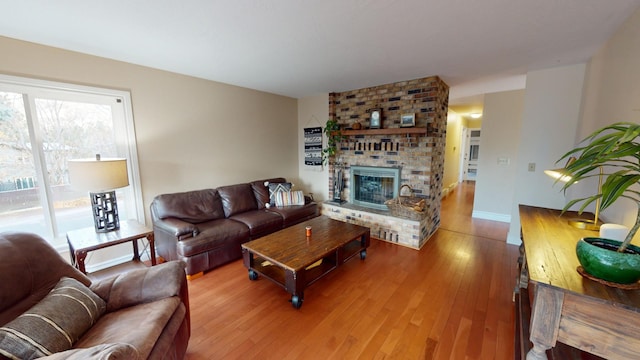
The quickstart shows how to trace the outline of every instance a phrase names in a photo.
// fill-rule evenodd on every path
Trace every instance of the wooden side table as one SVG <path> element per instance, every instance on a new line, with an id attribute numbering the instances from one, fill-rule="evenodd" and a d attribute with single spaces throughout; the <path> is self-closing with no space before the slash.
<path id="1" fill-rule="evenodd" d="M 640 290 L 623 290 L 606 286 L 581 276 L 576 270 L 579 264 L 575 251 L 576 242 L 583 236 L 597 236 L 597 232 L 574 228 L 567 223 L 568 219 L 579 216 L 572 212 L 561 215 L 560 211 L 556 210 L 520 205 L 519 210 L 524 251 L 523 273 L 518 282 L 521 289 L 520 298 L 531 305 L 529 329 L 524 323 L 521 329 L 524 337 L 528 337 L 533 346 L 529 349 L 527 343 L 520 347 L 528 360 L 546 360 L 548 349 L 554 354 L 561 343 L 592 354 L 609 359 L 637 359 L 640 346 Z M 528 319 L 528 314 L 517 314 L 517 318 Z M 567 356 L 556 357 L 551 358 L 574 359 Z M 584 359 L 586 355 L 577 355 L 579 359 Z"/>
<path id="2" fill-rule="evenodd" d="M 152 266 L 156 264 L 156 259 L 154 237 L 153 231 L 134 220 L 128 220 L 120 222 L 120 229 L 118 230 L 105 233 L 97 233 L 93 227 L 74 230 L 67 232 L 66 236 L 69 248 L 72 265 L 82 272 L 86 274 L 85 262 L 88 252 L 108 247 L 127 242 L 132 242 L 134 255 L 131 262 L 136 266 L 146 266 L 141 262 L 137 240 L 146 238 L 149 244 L 149 248 Z"/>

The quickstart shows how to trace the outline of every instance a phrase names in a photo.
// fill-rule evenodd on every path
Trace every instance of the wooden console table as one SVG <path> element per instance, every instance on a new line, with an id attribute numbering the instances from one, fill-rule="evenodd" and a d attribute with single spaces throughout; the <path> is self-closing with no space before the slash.
<path id="1" fill-rule="evenodd" d="M 526 355 L 527 360 L 547 359 L 547 350 L 552 349 L 559 342 L 584 351 L 609 359 L 636 359 L 640 356 L 640 290 L 621 290 L 606 286 L 582 277 L 576 270 L 579 265 L 575 252 L 576 242 L 583 236 L 597 236 L 597 232 L 577 229 L 567 224 L 567 219 L 578 216 L 573 212 L 560 216 L 561 211 L 520 205 L 521 234 L 524 247 L 524 253 L 521 276 L 518 287 L 520 291 L 519 297 L 531 302 L 530 327 L 529 338 L 533 346 Z M 527 314 L 516 314 L 516 318 L 529 320 Z M 521 331 L 526 331 L 526 324 L 520 323 Z M 531 345 L 525 344 L 526 349 Z"/>

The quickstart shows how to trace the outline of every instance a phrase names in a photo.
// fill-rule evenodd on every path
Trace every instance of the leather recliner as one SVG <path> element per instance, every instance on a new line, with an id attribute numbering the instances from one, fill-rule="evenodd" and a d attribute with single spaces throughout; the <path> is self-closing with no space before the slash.
<path id="1" fill-rule="evenodd" d="M 41 358 L 60 359 L 103 359 L 115 357 L 150 359 L 182 359 L 185 355 L 190 335 L 190 319 L 188 289 L 183 262 L 174 261 L 147 268 L 137 269 L 95 282 L 65 261 L 49 243 L 36 234 L 7 232 L 0 234 L 0 253 L 3 257 L 0 267 L 0 326 L 4 331 L 0 336 L 0 359 L 5 359 L 3 351 L 21 349 L 14 340 L 5 338 L 13 334 L 5 328 L 11 328 L 14 320 L 26 312 L 32 312 L 33 305 L 60 302 L 61 296 L 53 297 L 49 294 L 65 278 L 75 279 L 77 286 L 100 297 L 105 303 L 105 312 L 81 334 L 69 349 L 51 354 Z M 44 326 L 32 330 L 39 339 L 48 337 Z M 73 320 L 72 314 L 60 314 L 59 309 L 51 314 L 61 316 L 66 324 Z M 67 325 L 74 327 L 73 323 Z"/>

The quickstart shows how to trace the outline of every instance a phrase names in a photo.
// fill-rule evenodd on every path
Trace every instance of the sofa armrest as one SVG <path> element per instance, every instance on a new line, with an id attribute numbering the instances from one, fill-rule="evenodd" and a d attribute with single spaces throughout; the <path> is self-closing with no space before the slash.
<path id="1" fill-rule="evenodd" d="M 174 236 L 179 240 L 197 236 L 199 234 L 199 230 L 197 226 L 191 223 L 175 218 L 166 218 L 154 221 L 154 226 Z"/>
<path id="2" fill-rule="evenodd" d="M 151 302 L 157 300 L 173 296 L 181 296 L 183 292 L 183 286 L 186 286 L 186 282 L 185 263 L 181 261 L 172 261 L 147 268 L 138 269 L 125 273 L 117 275 L 96 283 L 91 284 L 90 289 L 106 301 L 107 305 L 107 312 L 138 304 Z"/>
<path id="3" fill-rule="evenodd" d="M 41 359 L 52 360 L 83 360 L 87 359 L 102 360 L 131 359 L 137 359 L 139 356 L 137 349 L 132 345 L 124 343 L 109 343 L 107 344 L 102 344 L 87 348 L 83 348 L 73 349 L 53 354 L 45 357 L 41 357 Z"/>

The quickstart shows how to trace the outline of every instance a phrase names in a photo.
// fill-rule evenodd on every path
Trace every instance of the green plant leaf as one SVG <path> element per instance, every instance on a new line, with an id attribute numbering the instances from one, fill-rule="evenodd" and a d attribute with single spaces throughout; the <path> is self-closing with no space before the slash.
<path id="1" fill-rule="evenodd" d="M 583 211 L 586 207 L 600 199 L 600 210 L 604 210 L 615 203 L 619 198 L 625 198 L 635 202 L 640 210 L 640 191 L 635 190 L 640 183 L 640 124 L 628 122 L 617 122 L 597 130 L 585 138 L 573 149 L 563 154 L 557 163 L 575 157 L 575 161 L 565 166 L 566 173 L 572 179 L 563 185 L 562 190 L 566 192 L 568 188 L 583 180 L 600 176 L 600 169 L 604 170 L 602 175 L 604 180 L 599 192 L 593 195 L 569 201 L 562 211 L 566 210 L 580 203 L 579 212 Z M 635 233 L 627 236 L 624 242 L 628 243 L 640 226 L 640 213 L 638 213 L 636 223 L 631 230 Z"/>
<path id="2" fill-rule="evenodd" d="M 607 208 L 611 205 L 631 186 L 639 182 L 640 180 L 640 174 L 628 174 L 624 171 L 615 173 L 608 176 L 603 184 L 601 193 L 602 193 L 601 211 Z"/>

